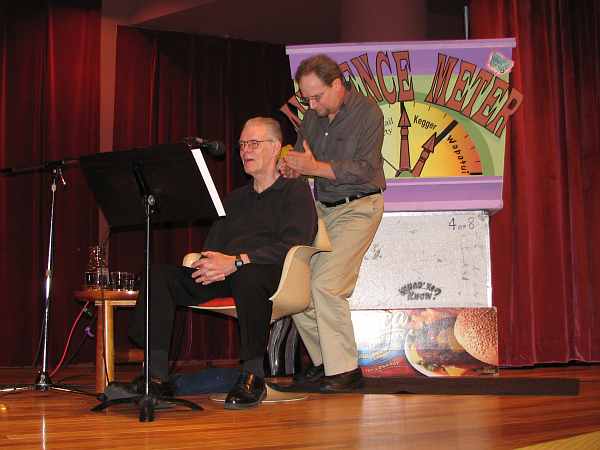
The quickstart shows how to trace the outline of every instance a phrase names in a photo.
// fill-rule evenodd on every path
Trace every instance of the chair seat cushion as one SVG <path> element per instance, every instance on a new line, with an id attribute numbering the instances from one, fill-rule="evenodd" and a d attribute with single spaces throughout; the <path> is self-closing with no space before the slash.
<path id="1" fill-rule="evenodd" d="M 203 303 L 196 305 L 197 307 L 206 308 L 224 308 L 231 307 L 235 308 L 235 302 L 233 297 L 225 297 L 223 298 L 215 298 Z"/>

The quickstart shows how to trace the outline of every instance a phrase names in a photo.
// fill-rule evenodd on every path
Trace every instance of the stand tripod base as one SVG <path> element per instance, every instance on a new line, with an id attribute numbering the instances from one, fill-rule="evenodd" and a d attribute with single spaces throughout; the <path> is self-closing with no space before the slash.
<path id="1" fill-rule="evenodd" d="M 74 386 L 63 384 L 55 384 L 51 382 L 48 372 L 40 371 L 34 384 L 22 384 L 0 385 L 0 393 L 6 393 L 28 391 L 47 391 L 51 390 L 81 394 L 81 395 L 96 396 L 96 394 L 84 391 Z"/>
<path id="2" fill-rule="evenodd" d="M 200 406 L 188 400 L 169 397 L 153 396 L 155 395 L 142 395 L 131 397 L 121 398 L 108 400 L 103 402 L 91 409 L 94 412 L 99 412 L 111 406 L 119 404 L 125 404 L 132 403 L 137 404 L 140 409 L 139 414 L 139 418 L 140 422 L 149 422 L 154 421 L 154 411 L 161 408 L 159 402 L 165 402 L 177 404 L 187 407 L 194 411 L 199 411 L 204 409 Z"/>

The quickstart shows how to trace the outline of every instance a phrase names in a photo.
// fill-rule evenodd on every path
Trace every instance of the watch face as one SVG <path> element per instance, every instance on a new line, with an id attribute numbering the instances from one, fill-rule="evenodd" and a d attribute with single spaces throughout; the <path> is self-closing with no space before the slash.
<path id="1" fill-rule="evenodd" d="M 244 264 L 242 260 L 240 259 L 242 258 L 236 257 L 235 264 L 236 268 L 239 268 L 243 266 Z"/>

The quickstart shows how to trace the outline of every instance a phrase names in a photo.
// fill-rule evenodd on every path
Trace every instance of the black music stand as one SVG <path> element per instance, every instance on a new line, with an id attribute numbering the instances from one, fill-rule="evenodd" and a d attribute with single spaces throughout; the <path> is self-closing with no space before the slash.
<path id="1" fill-rule="evenodd" d="M 91 189 L 111 228 L 145 225 L 145 319 L 146 325 L 144 355 L 144 393 L 134 397 L 109 400 L 94 407 L 91 411 L 100 411 L 115 404 L 136 403 L 140 408 L 139 421 L 153 421 L 157 402 L 161 400 L 183 405 L 193 410 L 202 410 L 201 406 L 184 399 L 156 396 L 150 392 L 150 290 L 150 242 L 152 223 L 184 223 L 202 219 L 213 219 L 225 214 L 219 197 L 200 150 L 191 148 L 183 144 L 169 144 L 149 148 L 96 154 L 80 158 L 80 165 Z"/>

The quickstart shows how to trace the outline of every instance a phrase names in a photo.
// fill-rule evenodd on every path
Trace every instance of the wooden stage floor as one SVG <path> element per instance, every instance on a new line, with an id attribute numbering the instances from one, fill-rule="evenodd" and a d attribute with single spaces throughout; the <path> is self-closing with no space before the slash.
<path id="1" fill-rule="evenodd" d="M 157 412 L 155 422 L 139 423 L 137 408 L 127 405 L 109 408 L 106 412 L 94 413 L 89 410 L 99 402 L 92 397 L 56 392 L 33 392 L 4 394 L 0 398 L 0 448 L 5 449 L 198 449 L 202 448 L 217 449 L 448 449 L 510 449 L 600 431 L 600 365 L 578 365 L 531 369 L 503 370 L 500 376 L 537 377 L 567 377 L 581 379 L 581 393 L 577 396 L 562 397 L 536 396 L 451 396 L 417 395 L 312 395 L 305 401 L 264 405 L 252 411 L 227 411 L 204 396 L 185 397 L 201 404 L 206 410 L 194 412 L 181 408 Z M 54 382 L 66 377 L 65 381 L 92 389 L 94 372 L 92 367 L 80 366 L 67 369 L 56 376 Z M 36 374 L 28 369 L 0 369 L 0 383 L 31 382 Z M 119 379 L 129 379 L 131 369 L 119 368 Z M 552 448 L 573 448 L 568 445 Z"/>

